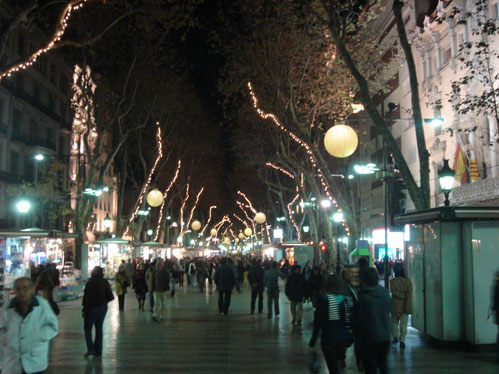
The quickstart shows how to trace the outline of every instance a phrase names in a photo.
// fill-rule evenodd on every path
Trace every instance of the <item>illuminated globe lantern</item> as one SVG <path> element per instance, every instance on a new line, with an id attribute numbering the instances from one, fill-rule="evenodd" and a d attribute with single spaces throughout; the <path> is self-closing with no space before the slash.
<path id="1" fill-rule="evenodd" d="M 160 206 L 163 202 L 163 194 L 157 189 L 152 189 L 147 195 L 146 200 L 148 204 L 152 207 L 156 207 Z"/>
<path id="2" fill-rule="evenodd" d="M 239 238 L 235 238 L 235 243 L 239 243 Z"/>
<path id="3" fill-rule="evenodd" d="M 252 235 L 252 231 L 251 228 L 247 227 L 244 231 L 244 235 L 248 237 Z"/>
<path id="4" fill-rule="evenodd" d="M 356 133 L 350 126 L 344 125 L 335 125 L 328 130 L 325 135 L 324 140 L 324 145 L 326 150 L 331 156 L 339 158 L 344 158 L 352 155 L 355 151 L 358 145 L 358 138 Z"/>
<path id="5" fill-rule="evenodd" d="M 255 214 L 255 220 L 258 224 L 262 224 L 265 223 L 266 219 L 265 213 L 259 212 Z"/>
<path id="6" fill-rule="evenodd" d="M 192 222 L 191 226 L 192 230 L 196 231 L 196 232 L 200 230 L 201 229 L 201 225 L 200 221 L 196 220 Z"/>
<path id="7" fill-rule="evenodd" d="M 241 232 L 238 234 L 238 238 L 241 240 L 246 236 Z"/>
<path id="8" fill-rule="evenodd" d="M 212 237 L 216 237 L 217 233 L 217 230 L 215 229 L 211 229 L 210 234 Z"/>
<path id="9" fill-rule="evenodd" d="M 229 245 L 230 243 L 230 239 L 227 237 L 225 237 L 224 240 L 224 244 Z"/>

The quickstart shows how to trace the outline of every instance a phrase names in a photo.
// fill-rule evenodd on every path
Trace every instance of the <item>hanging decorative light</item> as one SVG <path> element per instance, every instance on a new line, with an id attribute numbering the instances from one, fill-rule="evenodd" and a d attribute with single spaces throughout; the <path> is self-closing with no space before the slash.
<path id="1" fill-rule="evenodd" d="M 217 230 L 215 229 L 211 229 L 210 234 L 212 237 L 216 237 L 217 235 Z"/>
<path id="2" fill-rule="evenodd" d="M 197 231 L 201 229 L 201 222 L 197 220 L 196 220 L 192 222 L 191 226 L 192 230 Z"/>
<path id="3" fill-rule="evenodd" d="M 265 223 L 266 219 L 265 213 L 259 212 L 255 214 L 255 220 L 258 224 L 262 224 Z"/>
<path id="4" fill-rule="evenodd" d="M 352 155 L 355 151 L 358 145 L 358 138 L 356 133 L 350 126 L 346 125 L 335 125 L 328 130 L 325 135 L 324 140 L 324 145 L 327 152 L 334 157 L 340 158 L 344 158 Z"/>
<path id="5" fill-rule="evenodd" d="M 150 191 L 147 195 L 146 200 L 148 204 L 152 207 L 157 207 L 161 205 L 163 201 L 163 193 L 156 188 Z"/>
<path id="6" fill-rule="evenodd" d="M 238 238 L 242 240 L 245 236 L 241 231 L 238 235 Z"/>
<path id="7" fill-rule="evenodd" d="M 244 230 L 244 235 L 248 237 L 252 235 L 252 229 L 248 227 Z"/>

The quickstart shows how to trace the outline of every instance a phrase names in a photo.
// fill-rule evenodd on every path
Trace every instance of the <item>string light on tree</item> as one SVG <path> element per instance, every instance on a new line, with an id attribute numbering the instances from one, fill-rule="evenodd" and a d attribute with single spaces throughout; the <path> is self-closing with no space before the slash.
<path id="1" fill-rule="evenodd" d="M 251 202 L 248 198 L 243 192 L 239 191 L 236 192 L 243 197 L 247 202 L 249 206 L 250 209 L 253 213 L 254 214 L 256 213 L 256 209 L 253 206 Z"/>
<path id="2" fill-rule="evenodd" d="M 203 186 L 199 192 L 196 197 L 195 202 L 191 210 L 188 222 L 187 223 L 186 227 L 189 227 L 190 225 L 190 223 L 193 217 L 194 211 L 198 205 L 200 198 L 204 190 L 204 188 Z"/>
<path id="3" fill-rule="evenodd" d="M 146 192 L 151 182 L 154 173 L 163 155 L 161 130 L 159 122 L 156 122 L 157 130 L 156 135 L 156 139 L 158 151 L 158 154 L 154 163 L 152 167 L 140 193 L 134 209 L 134 211 L 129 220 L 125 231 L 124 236 L 129 235 L 130 226 L 132 222 L 135 218 L 142 205 L 143 199 Z"/>
<path id="4" fill-rule="evenodd" d="M 201 232 L 201 235 L 203 235 L 206 229 L 210 223 L 212 218 L 212 211 L 218 207 L 214 205 L 209 207 L 209 216 L 207 221 Z"/>
<path id="5" fill-rule="evenodd" d="M 254 92 L 251 82 L 248 82 L 248 87 L 253 104 L 254 108 L 258 114 L 262 119 L 271 119 L 274 124 L 282 131 L 286 134 L 294 141 L 305 150 L 309 161 L 318 174 L 319 179 L 322 187 L 326 195 L 336 208 L 339 208 L 338 204 L 335 198 L 331 195 L 330 191 L 331 189 L 324 174 L 320 168 L 310 145 L 301 139 L 295 134 L 291 131 L 286 128 L 273 113 L 266 113 L 260 108 L 258 104 L 258 100 Z"/>
<path id="6" fill-rule="evenodd" d="M 183 236 L 184 232 L 184 228 L 185 226 L 183 221 L 184 211 L 186 204 L 190 196 L 189 194 L 190 184 L 188 184 L 187 183 L 185 196 L 182 202 L 179 215 L 180 217 L 180 228 L 181 226 L 180 232 L 180 236 Z"/>
<path id="7" fill-rule="evenodd" d="M 267 162 L 265 165 L 275 169 L 276 170 L 282 173 L 292 179 L 294 179 L 294 177 L 292 173 L 270 162 Z"/>
<path id="8" fill-rule="evenodd" d="M 288 213 L 290 220 L 292 223 L 297 233 L 297 238 L 300 243 L 302 240 L 301 233 L 299 229 L 299 227 L 293 217 L 292 206 L 298 199 L 300 195 L 299 192 L 294 198 L 287 206 Z"/>
<path id="9" fill-rule="evenodd" d="M 159 216 L 156 228 L 154 241 L 158 240 L 160 234 L 160 230 L 163 218 L 164 212 L 164 207 L 166 203 L 167 199 L 166 198 L 169 192 L 176 181 L 178 177 L 180 169 L 181 169 L 181 160 L 178 160 L 178 163 L 176 171 L 173 178 L 168 186 L 163 193 L 163 201 L 161 205 Z"/>
<path id="10" fill-rule="evenodd" d="M 57 27 L 52 38 L 48 42 L 45 47 L 39 49 L 29 56 L 27 60 L 14 65 L 1 74 L 0 75 L 0 80 L 3 78 L 21 70 L 24 70 L 33 65 L 41 55 L 46 53 L 56 47 L 57 42 L 59 42 L 67 29 L 68 22 L 72 14 L 83 7 L 88 0 L 74 0 L 68 3 L 62 12 L 58 22 Z"/>

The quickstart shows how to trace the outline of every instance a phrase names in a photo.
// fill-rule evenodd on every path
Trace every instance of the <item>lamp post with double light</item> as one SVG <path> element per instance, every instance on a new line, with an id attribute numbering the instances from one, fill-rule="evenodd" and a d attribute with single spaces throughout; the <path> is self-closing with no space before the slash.
<path id="1" fill-rule="evenodd" d="M 108 213 L 107 212 L 106 216 L 103 221 L 103 226 L 106 230 L 106 235 L 108 239 L 109 237 L 110 231 L 111 225 L 112 227 L 112 222 L 111 218 L 110 218 Z"/>

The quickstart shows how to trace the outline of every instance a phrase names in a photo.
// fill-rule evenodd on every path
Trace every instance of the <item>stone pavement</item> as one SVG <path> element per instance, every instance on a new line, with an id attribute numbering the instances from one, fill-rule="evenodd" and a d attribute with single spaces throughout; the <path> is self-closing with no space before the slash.
<path id="1" fill-rule="evenodd" d="M 50 365 L 47 374 L 76 373 L 95 374 L 106 373 L 133 374 L 164 373 L 262 373 L 307 373 L 307 343 L 311 333 L 313 314 L 309 303 L 305 306 L 303 327 L 292 326 L 290 322 L 289 304 L 281 291 L 281 314 L 279 318 L 267 319 L 265 302 L 264 314 L 249 315 L 250 294 L 247 288 L 240 294 L 234 293 L 229 316 L 218 316 L 216 293 L 212 290 L 201 294 L 197 288 L 185 288 L 177 292 L 177 296 L 168 299 L 166 320 L 160 323 L 152 321 L 150 312 L 138 312 L 134 292 L 127 294 L 125 311 L 119 313 L 116 300 L 110 303 L 104 326 L 104 350 L 102 359 L 87 359 L 82 355 L 86 352 L 81 314 L 80 300 L 60 303 L 60 333 L 51 344 Z M 392 373 L 420 373 L 424 374 L 463 373 L 498 374 L 499 366 L 494 362 L 494 352 L 468 352 L 460 350 L 430 347 L 416 330 L 410 328 L 404 352 L 394 345 L 390 354 Z M 322 362 L 321 373 L 327 373 L 326 364 Z M 355 370 L 346 370 L 345 373 L 359 373 Z"/>

